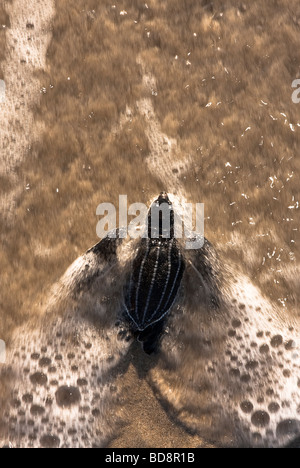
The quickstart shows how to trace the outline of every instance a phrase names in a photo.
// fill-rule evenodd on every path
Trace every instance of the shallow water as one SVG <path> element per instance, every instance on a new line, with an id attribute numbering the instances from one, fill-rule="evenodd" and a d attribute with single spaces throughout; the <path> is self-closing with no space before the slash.
<path id="1" fill-rule="evenodd" d="M 75 259 L 96 242 L 96 207 L 102 202 L 118 203 L 119 194 L 128 194 L 128 203 L 139 202 L 147 203 L 162 190 L 174 193 L 188 201 L 205 204 L 205 235 L 216 248 L 220 261 L 218 269 L 226 275 L 221 293 L 223 307 L 221 315 L 207 320 L 197 299 L 202 289 L 191 272 L 173 323 L 163 343 L 160 358 L 144 358 L 134 346 L 113 372 L 118 395 L 112 401 L 103 396 L 103 405 L 118 413 L 125 428 L 116 421 L 115 432 L 107 428 L 106 410 L 101 408 L 99 444 L 115 446 L 194 446 L 202 444 L 224 445 L 263 444 L 271 446 L 284 445 L 297 433 L 297 362 L 287 355 L 286 343 L 297 341 L 299 290 L 299 159 L 300 105 L 292 101 L 292 82 L 300 76 L 299 36 L 300 32 L 300 9 L 296 1 L 266 1 L 262 3 L 173 1 L 155 2 L 121 1 L 112 6 L 110 2 L 79 1 L 70 8 L 71 0 L 57 1 L 46 67 L 38 72 L 40 87 L 33 111 L 26 105 L 33 136 L 39 135 L 39 142 L 31 142 L 31 133 L 18 117 L 18 98 L 23 109 L 24 96 L 16 96 L 16 115 L 10 127 L 3 121 L 3 128 L 11 128 L 9 147 L 22 152 L 8 161 L 7 147 L 1 146 L 1 226 L 1 306 L 0 337 L 9 344 L 17 325 L 28 326 L 27 347 L 34 347 L 35 333 L 30 331 L 31 323 L 40 317 L 44 300 L 51 287 Z M 20 23 L 22 41 L 34 34 L 24 10 Z M 271 348 L 272 365 L 267 359 L 261 371 L 260 346 Z M 251 392 L 234 379 L 250 373 L 253 384 Z M 152 406 L 162 426 L 150 430 Z M 9 76 L 28 77 L 20 62 Z M 278 334 L 283 340 L 278 349 L 270 343 Z M 227 409 L 221 417 L 218 405 L 220 398 Z M 272 413 L 266 408 L 277 403 L 281 411 Z M 47 395 L 38 390 L 38 405 Z M 222 357 L 218 366 L 214 363 L 217 350 Z M 258 393 L 271 387 L 276 395 Z M 95 346 L 102 350 L 102 337 L 95 340 Z M 222 326 L 230 334 L 226 340 L 221 332 Z M 187 389 L 182 388 L 182 380 L 191 382 Z M 73 410 L 71 421 L 76 425 L 77 414 Z M 135 395 L 138 411 L 134 407 L 131 392 Z M 91 332 L 81 323 L 83 335 Z M 90 387 L 85 396 L 93 401 Z M 239 346 L 245 344 L 245 358 Z M 225 370 L 229 361 L 237 364 Z M 186 313 L 186 320 L 181 318 L 180 310 Z M 216 345 L 207 348 L 208 340 Z M 289 372 L 295 375 L 291 384 Z"/>

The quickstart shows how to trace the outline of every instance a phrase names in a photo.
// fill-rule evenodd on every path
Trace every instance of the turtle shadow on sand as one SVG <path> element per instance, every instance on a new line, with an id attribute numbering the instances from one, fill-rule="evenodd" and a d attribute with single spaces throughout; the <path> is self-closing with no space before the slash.
<path id="1" fill-rule="evenodd" d="M 134 340 L 133 340 L 127 353 L 112 371 L 111 373 L 115 378 L 120 377 L 125 374 L 128 370 L 129 366 L 132 365 L 136 371 L 138 379 L 142 380 L 147 378 L 152 369 L 156 367 L 158 363 L 160 357 L 159 350 L 149 355 L 143 352 L 141 344 Z"/>

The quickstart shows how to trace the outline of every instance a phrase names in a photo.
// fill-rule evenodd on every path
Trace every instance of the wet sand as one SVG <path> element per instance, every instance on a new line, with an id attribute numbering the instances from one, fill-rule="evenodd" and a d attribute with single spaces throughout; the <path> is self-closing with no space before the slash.
<path id="1" fill-rule="evenodd" d="M 41 133 L 42 128 L 35 124 L 33 109 L 40 102 L 41 87 L 36 75 L 38 71 L 46 68 L 46 52 L 51 36 L 51 21 L 53 17 L 54 7 L 52 1 L 35 1 L 29 2 L 15 1 L 11 2 L 4 2 L 4 6 L 9 17 L 9 25 L 5 25 L 6 35 L 6 59 L 1 65 L 5 86 L 5 97 L 0 105 L 1 112 L 0 129 L 1 150 L 0 157 L 0 176 L 10 181 L 13 187 L 11 191 L 1 196 L 1 212 L 7 215 L 12 214 L 16 198 L 23 191 L 16 176 L 16 169 L 26 156 L 32 145 Z"/>
<path id="2" fill-rule="evenodd" d="M 248 5 L 233 1 L 225 6 L 222 2 L 202 2 L 201 6 L 188 2 L 166 2 L 163 6 L 155 1 L 142 6 L 137 2 L 113 6 L 108 2 L 79 2 L 75 6 L 66 0 L 54 6 L 50 0 L 23 2 L 15 0 L 4 4 L 11 22 L 6 32 L 6 57 L 1 66 L 6 84 L 6 100 L 0 107 L 1 243 L 2 285 L 0 336 L 8 342 L 16 326 L 28 322 L 40 313 L 39 301 L 75 258 L 96 242 L 96 207 L 103 201 L 117 202 L 119 194 L 128 193 L 129 203 L 137 201 L 146 203 L 162 189 L 175 193 L 188 201 L 205 203 L 205 234 L 217 249 L 223 264 L 234 263 L 233 275 L 243 271 L 287 321 L 299 317 L 299 209 L 299 158 L 300 105 L 292 103 L 292 81 L 300 76 L 298 44 L 300 11 L 297 2 L 273 1 Z M 206 443 L 166 411 L 153 386 L 155 367 L 150 380 L 141 370 L 150 363 L 141 357 L 135 357 L 118 379 L 118 386 L 124 390 L 123 427 L 110 440 L 110 446 L 194 447 Z M 182 395 L 178 382 L 172 382 L 179 402 Z M 156 385 L 165 391 L 165 382 Z"/>

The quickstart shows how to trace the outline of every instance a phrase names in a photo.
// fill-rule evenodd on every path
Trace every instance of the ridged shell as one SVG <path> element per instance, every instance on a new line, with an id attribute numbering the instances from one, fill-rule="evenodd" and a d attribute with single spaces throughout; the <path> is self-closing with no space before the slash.
<path id="1" fill-rule="evenodd" d="M 130 281 L 125 294 L 125 310 L 133 326 L 137 330 L 142 331 L 151 325 L 161 320 L 168 313 L 176 298 L 184 270 L 184 262 L 179 248 L 175 238 L 167 239 L 155 239 L 147 238 L 141 240 L 137 255 L 132 264 Z"/>

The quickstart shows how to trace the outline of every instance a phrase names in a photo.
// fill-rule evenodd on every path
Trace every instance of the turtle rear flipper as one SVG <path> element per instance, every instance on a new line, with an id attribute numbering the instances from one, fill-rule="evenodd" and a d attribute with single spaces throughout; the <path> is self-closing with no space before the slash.
<path id="1" fill-rule="evenodd" d="M 142 346 L 145 353 L 150 355 L 159 351 L 160 340 L 164 330 L 166 320 L 163 319 L 158 322 L 150 326 L 144 330 L 138 333 L 137 337 L 138 341 L 142 343 Z"/>

